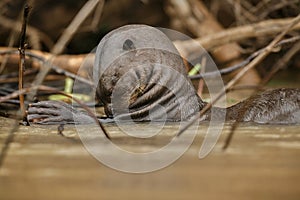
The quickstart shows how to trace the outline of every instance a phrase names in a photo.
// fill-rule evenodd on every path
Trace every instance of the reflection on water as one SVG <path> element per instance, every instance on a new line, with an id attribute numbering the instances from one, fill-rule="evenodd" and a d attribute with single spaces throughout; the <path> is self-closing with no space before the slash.
<path id="1" fill-rule="evenodd" d="M 181 158 L 171 165 L 161 170 L 152 173 L 137 175 L 122 173 L 104 166 L 90 155 L 83 146 L 74 126 L 66 126 L 64 132 L 65 138 L 57 134 L 57 126 L 33 126 L 29 127 L 21 126 L 16 134 L 8 150 L 7 156 L 0 170 L 0 193 L 3 199 L 54 199 L 61 197 L 69 199 L 75 199 L 79 197 L 98 199 L 198 199 L 297 199 L 300 194 L 300 134 L 299 130 L 300 125 L 280 126 L 245 123 L 241 124 L 236 131 L 231 146 L 224 152 L 221 148 L 225 138 L 229 132 L 231 124 L 226 123 L 221 136 L 212 153 L 203 159 L 198 159 L 199 150 L 208 128 L 208 123 L 201 123 L 197 132 L 197 136 L 189 149 Z M 169 142 L 173 137 L 179 126 L 177 123 L 167 123 L 158 135 L 147 139 L 130 137 L 122 132 L 114 123 L 105 125 L 117 145 L 131 151 L 147 152 L 159 148 Z M 0 118 L 0 143 L 2 148 L 11 126 L 12 120 Z M 139 135 L 145 124 L 138 124 L 132 131 Z M 79 127 L 89 133 L 90 124 Z M 154 131 L 156 125 L 152 124 Z M 190 134 L 189 130 L 184 134 Z M 32 187 L 36 191 L 32 193 Z"/>
<path id="2" fill-rule="evenodd" d="M 164 124 L 158 123 L 146 124 L 148 123 L 140 123 L 128 124 L 124 123 L 119 126 L 114 123 L 105 124 L 106 129 L 112 137 L 113 141 L 116 145 L 120 145 L 126 148 L 134 147 L 135 148 L 139 147 L 158 148 L 167 144 L 170 140 L 174 139 L 176 134 L 180 127 L 180 124 L 175 122 L 169 122 Z M 300 125 L 264 125 L 252 123 L 241 123 L 235 132 L 232 147 L 241 147 L 244 145 L 254 142 L 253 145 L 258 147 L 263 145 L 274 146 L 278 145 L 284 148 L 300 148 L 298 141 L 300 140 Z M 51 125 L 43 126 L 39 125 L 35 125 L 28 127 L 24 126 L 20 126 L 19 130 L 16 135 L 20 137 L 30 136 L 40 138 L 47 138 L 47 136 L 53 137 L 57 135 L 57 125 Z M 79 142 L 78 132 L 81 130 L 86 131 L 86 133 L 98 131 L 99 128 L 92 125 L 80 125 L 76 127 L 72 125 L 66 125 L 63 134 L 68 138 L 73 138 Z M 191 134 L 192 130 L 197 130 L 196 140 L 199 146 L 208 130 L 209 124 L 208 122 L 202 122 L 197 126 L 193 126 L 183 134 Z M 0 136 L 3 141 L 14 124 L 12 119 L 0 118 Z M 221 138 L 217 145 L 220 146 L 230 131 L 232 123 L 225 123 L 222 132 Z M 52 140 L 43 142 L 47 143 L 51 143 Z M 149 135 L 152 137 L 147 137 Z"/>

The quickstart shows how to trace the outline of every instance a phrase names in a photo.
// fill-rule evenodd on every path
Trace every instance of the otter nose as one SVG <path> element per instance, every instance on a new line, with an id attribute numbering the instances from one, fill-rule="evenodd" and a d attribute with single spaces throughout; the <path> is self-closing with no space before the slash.
<path id="1" fill-rule="evenodd" d="M 127 51 L 135 49 L 135 46 L 132 40 L 128 39 L 124 41 L 126 42 L 123 43 L 123 50 Z"/>

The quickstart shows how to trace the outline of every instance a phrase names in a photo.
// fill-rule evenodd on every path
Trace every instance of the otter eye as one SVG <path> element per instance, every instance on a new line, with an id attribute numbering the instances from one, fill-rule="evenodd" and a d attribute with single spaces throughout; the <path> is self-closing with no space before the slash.
<path id="1" fill-rule="evenodd" d="M 133 41 L 129 39 L 125 40 L 125 42 L 123 44 L 123 50 L 127 50 L 126 51 L 135 49 L 135 47 Z"/>

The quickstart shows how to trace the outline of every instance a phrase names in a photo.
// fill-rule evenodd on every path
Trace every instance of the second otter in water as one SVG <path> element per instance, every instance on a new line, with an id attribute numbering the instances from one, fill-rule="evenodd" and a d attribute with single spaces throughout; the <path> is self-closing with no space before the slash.
<path id="1" fill-rule="evenodd" d="M 127 25 L 111 32 L 103 38 L 97 48 L 96 57 L 93 75 L 94 81 L 98 81 L 97 88 L 97 96 L 104 105 L 105 111 L 108 117 L 123 120 L 133 119 L 135 121 L 159 121 L 163 120 L 170 121 L 175 121 L 188 120 L 203 108 L 207 104 L 197 94 L 186 74 L 183 61 L 174 45 L 165 34 L 155 28 L 144 25 Z M 226 119 L 231 120 L 250 121 L 260 123 L 300 123 L 300 89 L 279 89 L 268 91 L 252 97 L 229 108 L 217 108 L 217 112 L 222 113 L 226 113 Z M 66 123 L 73 123 L 73 115 L 76 119 L 76 122 L 92 122 L 91 118 L 83 113 L 75 110 L 70 106 L 64 103 L 52 101 L 46 101 L 33 104 L 29 107 L 28 114 L 29 121 L 35 121 L 41 124 Z M 204 116 L 208 119 L 210 114 Z"/>

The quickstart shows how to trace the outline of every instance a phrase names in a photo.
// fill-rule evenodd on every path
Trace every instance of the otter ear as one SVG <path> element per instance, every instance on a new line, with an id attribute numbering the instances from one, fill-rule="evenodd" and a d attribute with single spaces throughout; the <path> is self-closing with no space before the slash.
<path id="1" fill-rule="evenodd" d="M 127 38 L 123 44 L 123 50 L 127 51 L 136 49 L 136 48 L 132 40 L 128 39 Z"/>

